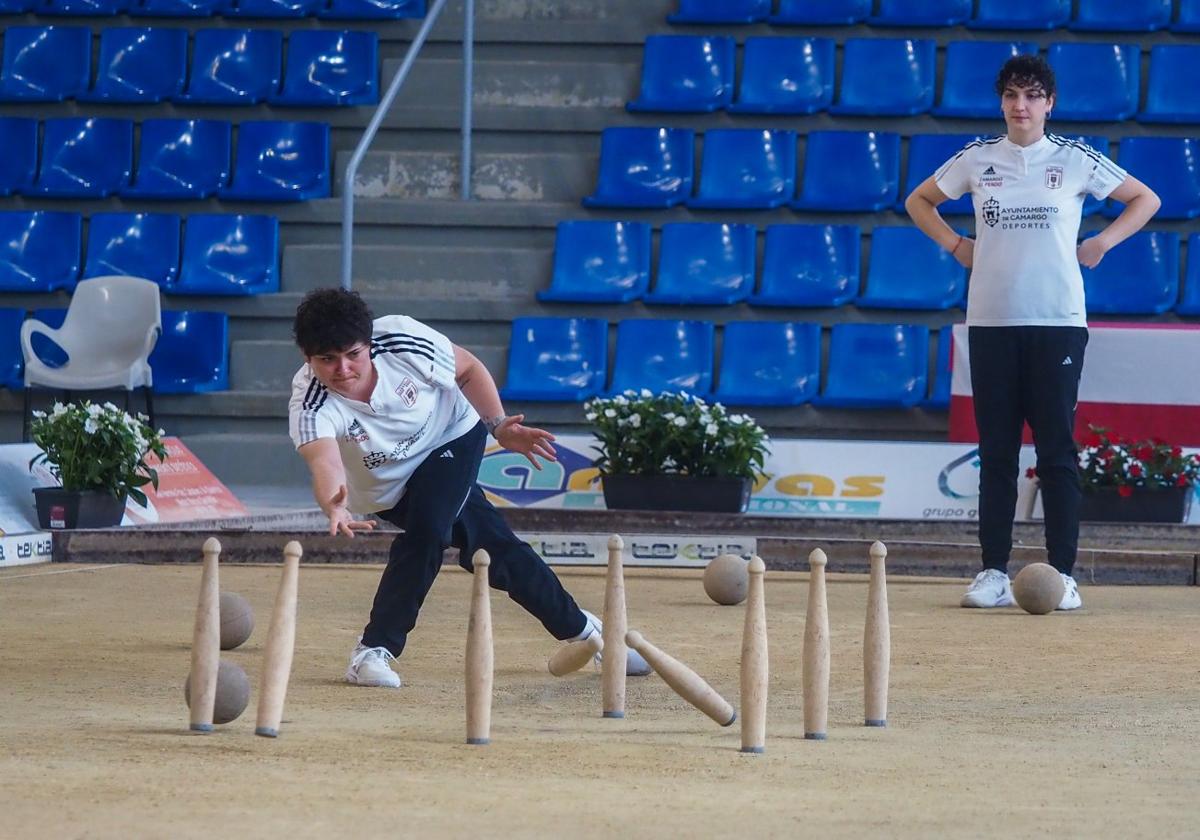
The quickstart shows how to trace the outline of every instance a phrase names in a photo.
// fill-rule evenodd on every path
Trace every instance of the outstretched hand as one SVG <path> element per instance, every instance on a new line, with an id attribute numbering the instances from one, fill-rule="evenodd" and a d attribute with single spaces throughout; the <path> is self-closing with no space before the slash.
<path id="1" fill-rule="evenodd" d="M 333 536 L 341 534 L 353 539 L 355 530 L 372 531 L 375 525 L 374 520 L 356 520 L 346 507 L 347 490 L 345 485 L 340 485 L 337 492 L 329 500 L 323 508 L 330 521 L 329 535 Z"/>
<path id="2" fill-rule="evenodd" d="M 494 437 L 506 449 L 524 455 L 537 470 L 543 469 L 534 456 L 539 456 L 549 461 L 557 461 L 556 452 L 552 443 L 555 439 L 552 434 L 542 429 L 521 425 L 524 415 L 520 414 L 506 417 L 494 431 Z"/>

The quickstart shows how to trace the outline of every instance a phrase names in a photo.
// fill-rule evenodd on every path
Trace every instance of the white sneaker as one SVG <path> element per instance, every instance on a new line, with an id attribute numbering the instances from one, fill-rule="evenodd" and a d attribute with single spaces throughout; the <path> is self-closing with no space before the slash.
<path id="1" fill-rule="evenodd" d="M 651 668 L 644 658 L 635 650 L 628 648 L 627 653 L 626 672 L 627 676 L 645 676 L 651 673 Z M 579 641 L 587 638 L 593 633 L 603 634 L 603 626 L 601 620 L 587 610 L 581 610 L 589 621 L 579 635 L 570 641 Z M 594 661 L 597 667 L 601 666 L 603 652 L 594 655 Z"/>
<path id="2" fill-rule="evenodd" d="M 992 608 L 1010 606 L 1014 603 L 1010 579 L 1006 573 L 997 569 L 984 569 L 974 579 L 960 601 L 961 606 L 967 608 Z"/>
<path id="3" fill-rule="evenodd" d="M 363 645 L 360 637 L 352 655 L 345 677 L 350 684 L 396 688 L 401 687 L 401 678 L 390 666 L 389 662 L 396 659 L 386 647 L 367 647 Z"/>
<path id="4" fill-rule="evenodd" d="M 1082 607 L 1082 602 L 1075 579 L 1069 575 L 1060 573 L 1062 577 L 1064 585 L 1064 595 L 1056 610 L 1074 610 Z"/>

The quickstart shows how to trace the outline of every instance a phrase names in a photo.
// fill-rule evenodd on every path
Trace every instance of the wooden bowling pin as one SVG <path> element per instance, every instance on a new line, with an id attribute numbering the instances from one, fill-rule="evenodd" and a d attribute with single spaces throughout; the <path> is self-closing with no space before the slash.
<path id="1" fill-rule="evenodd" d="M 476 551 L 472 558 L 474 574 L 465 659 L 466 711 L 466 744 L 483 745 L 490 743 L 490 725 L 493 688 L 494 654 L 489 586 L 490 555 L 482 549 Z"/>
<path id="2" fill-rule="evenodd" d="M 219 579 L 218 565 L 221 546 L 216 538 L 208 538 L 203 545 L 202 578 L 194 624 L 190 677 L 191 701 L 189 712 L 189 729 L 194 731 L 207 733 L 213 731 L 213 725 L 220 650 Z"/>
<path id="3" fill-rule="evenodd" d="M 299 562 L 303 552 L 300 542 L 290 540 L 283 549 L 284 562 L 264 652 L 264 662 L 260 688 L 255 734 L 273 738 L 278 736 L 287 691 L 294 652 L 295 630 L 297 610 Z"/>
<path id="4" fill-rule="evenodd" d="M 626 635 L 626 644 L 642 655 L 654 671 L 679 695 L 723 727 L 731 725 L 738 717 L 732 706 L 701 677 L 689 667 L 664 652 L 648 641 L 638 632 L 631 630 Z"/>
<path id="5" fill-rule="evenodd" d="M 593 632 L 588 638 L 570 643 L 560 647 L 548 660 L 548 668 L 550 673 L 557 677 L 565 676 L 582 668 L 603 650 L 603 639 L 600 633 Z"/>
<path id="6" fill-rule="evenodd" d="M 741 653 L 740 684 L 740 699 L 742 719 L 741 734 L 741 752 L 746 753 L 762 753 L 765 748 L 766 711 L 768 694 L 768 647 L 765 611 L 764 583 L 765 565 L 760 557 L 753 556 L 748 564 L 749 582 L 746 602 Z"/>
<path id="7" fill-rule="evenodd" d="M 803 650 L 803 690 L 804 738 L 811 740 L 825 740 L 827 727 L 830 666 L 830 638 L 825 577 L 826 555 L 819 547 L 809 554 L 810 578 Z"/>
<path id="8" fill-rule="evenodd" d="M 625 714 L 627 647 L 625 638 L 627 623 L 622 554 L 624 543 L 620 536 L 612 535 L 608 542 L 608 560 L 603 621 L 603 643 L 602 674 L 603 718 L 623 718 Z"/>
<path id="9" fill-rule="evenodd" d="M 875 541 L 870 548 L 870 577 L 863 647 L 865 725 L 869 727 L 886 727 L 890 660 L 890 626 L 886 582 L 885 562 L 887 550 L 883 542 Z"/>

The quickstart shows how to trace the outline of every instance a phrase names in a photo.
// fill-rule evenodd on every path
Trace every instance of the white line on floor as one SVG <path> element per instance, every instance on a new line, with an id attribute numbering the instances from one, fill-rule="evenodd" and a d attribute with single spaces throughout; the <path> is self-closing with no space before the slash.
<path id="1" fill-rule="evenodd" d="M 57 569 L 49 570 L 27 574 L 13 575 L 0 575 L 0 583 L 15 579 L 45 576 L 49 575 L 70 573 L 77 572 L 85 572 L 96 571 L 133 565 L 134 564 L 120 563 L 118 564 L 107 564 L 90 567 L 65 569 Z"/>

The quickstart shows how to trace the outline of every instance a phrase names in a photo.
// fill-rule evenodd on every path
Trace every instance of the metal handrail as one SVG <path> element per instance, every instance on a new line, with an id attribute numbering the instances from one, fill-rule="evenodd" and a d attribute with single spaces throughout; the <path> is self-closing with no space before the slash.
<path id="1" fill-rule="evenodd" d="M 411 69 L 433 26 L 446 5 L 448 0 L 437 0 L 424 19 L 401 64 L 373 115 L 346 168 L 343 183 L 341 286 L 347 290 L 351 289 L 353 236 L 354 198 L 353 185 L 359 166 Z M 471 189 L 471 146 L 473 78 L 474 0 L 464 0 L 463 71 L 464 75 L 462 112 L 461 181 L 461 199 L 469 200 Z"/>

